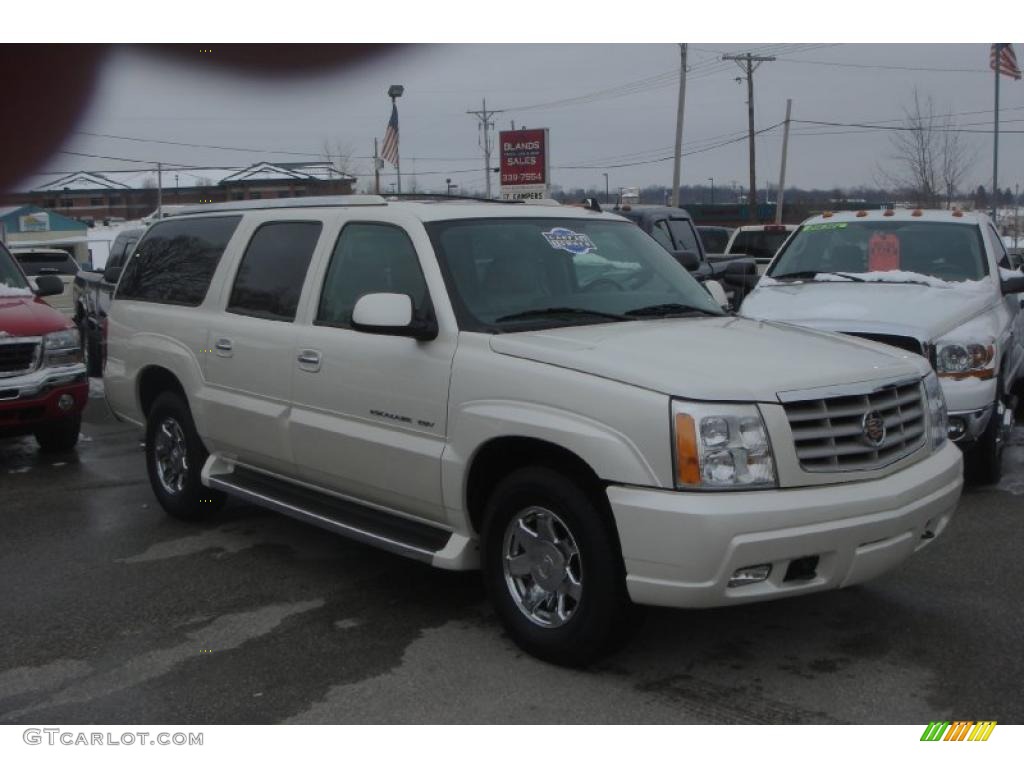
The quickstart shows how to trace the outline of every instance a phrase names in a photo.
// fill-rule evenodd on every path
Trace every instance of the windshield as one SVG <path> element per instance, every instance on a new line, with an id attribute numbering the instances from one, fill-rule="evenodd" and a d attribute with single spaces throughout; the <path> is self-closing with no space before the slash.
<path id="1" fill-rule="evenodd" d="M 500 332 L 589 323 L 644 319 L 692 313 L 721 315 L 722 311 L 706 291 L 677 261 L 651 238 L 631 223 L 604 220 L 503 218 L 455 220 L 431 223 L 427 225 L 461 327 L 465 330 Z"/>
<path id="2" fill-rule="evenodd" d="M 0 296 L 4 295 L 4 289 L 13 289 L 19 292 L 27 291 L 29 287 L 24 277 L 6 248 L 0 245 Z"/>
<path id="3" fill-rule="evenodd" d="M 771 259 L 789 236 L 790 232 L 783 230 L 751 230 L 738 232 L 728 252 L 732 254 L 743 254 L 757 258 L 766 259 Z"/>
<path id="4" fill-rule="evenodd" d="M 51 253 L 19 253 L 14 256 L 28 276 L 35 276 L 48 274 L 65 275 L 74 275 L 78 272 L 77 264 L 69 254 L 63 253 L 59 254 Z"/>
<path id="5" fill-rule="evenodd" d="M 808 273 L 836 272 L 853 274 L 894 273 L 914 273 L 947 281 L 979 280 L 988 273 L 980 231 L 977 227 L 960 224 L 923 221 L 873 221 L 869 222 L 834 222 L 805 225 L 797 232 L 769 271 L 770 276 L 780 280 L 789 274 L 802 273 L 807 277 L 814 277 Z M 888 282 L 913 282 L 913 275 L 878 276 Z"/>

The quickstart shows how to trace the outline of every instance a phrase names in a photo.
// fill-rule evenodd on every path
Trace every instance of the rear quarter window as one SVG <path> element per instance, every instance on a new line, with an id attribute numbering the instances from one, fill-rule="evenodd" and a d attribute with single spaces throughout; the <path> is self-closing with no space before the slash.
<path id="1" fill-rule="evenodd" d="M 240 215 L 163 221 L 153 225 L 141 241 L 126 266 L 117 290 L 116 298 L 191 306 L 202 304 L 223 252 L 240 220 Z"/>

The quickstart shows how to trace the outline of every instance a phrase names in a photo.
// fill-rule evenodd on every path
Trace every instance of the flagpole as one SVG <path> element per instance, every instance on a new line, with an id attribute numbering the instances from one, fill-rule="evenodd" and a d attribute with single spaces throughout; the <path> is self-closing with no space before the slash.
<path id="1" fill-rule="evenodd" d="M 995 53 L 994 68 L 995 83 L 994 88 L 994 136 L 993 169 L 992 202 L 991 210 L 993 222 L 996 222 L 998 199 L 998 186 L 997 182 L 998 170 L 999 117 L 1000 73 L 1001 52 L 1003 44 L 994 44 Z"/>

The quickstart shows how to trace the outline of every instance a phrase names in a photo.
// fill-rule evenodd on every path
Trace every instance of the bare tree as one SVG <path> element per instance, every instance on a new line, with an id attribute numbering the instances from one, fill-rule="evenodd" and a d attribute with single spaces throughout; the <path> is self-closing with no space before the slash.
<path id="1" fill-rule="evenodd" d="M 340 176 L 351 175 L 352 171 L 352 151 L 350 146 L 343 144 L 337 140 L 333 142 L 327 139 L 324 139 L 321 152 L 324 161 L 329 164 L 333 172 Z"/>
<path id="2" fill-rule="evenodd" d="M 944 122 L 944 130 L 942 137 L 940 164 L 940 174 L 947 209 L 951 207 L 953 199 L 969 168 L 973 165 L 976 158 L 976 148 L 969 147 L 965 139 L 965 135 L 955 130 L 956 126 L 948 116 Z"/>
<path id="3" fill-rule="evenodd" d="M 935 207 L 943 200 L 948 208 L 967 170 L 973 162 L 974 155 L 950 115 L 937 115 L 931 95 L 923 100 L 915 88 L 912 103 L 905 111 L 903 125 L 890 133 L 890 141 L 892 149 L 891 162 L 880 170 L 880 175 L 889 186 L 908 191 L 920 206 Z"/>

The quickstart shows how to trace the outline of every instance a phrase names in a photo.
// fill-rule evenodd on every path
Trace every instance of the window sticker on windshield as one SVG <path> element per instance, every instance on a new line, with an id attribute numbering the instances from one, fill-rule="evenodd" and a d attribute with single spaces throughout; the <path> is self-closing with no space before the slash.
<path id="1" fill-rule="evenodd" d="M 847 227 L 847 222 L 830 222 L 824 223 L 810 224 L 803 227 L 803 231 L 819 231 L 843 229 Z"/>
<path id="2" fill-rule="evenodd" d="M 894 234 L 876 233 L 871 236 L 868 245 L 868 271 L 893 271 L 900 269 L 900 239 Z"/>
<path id="3" fill-rule="evenodd" d="M 581 255 L 597 250 L 596 246 L 587 234 L 578 233 L 566 228 L 556 227 L 549 231 L 541 233 L 553 249 L 564 250 L 575 255 Z"/>

